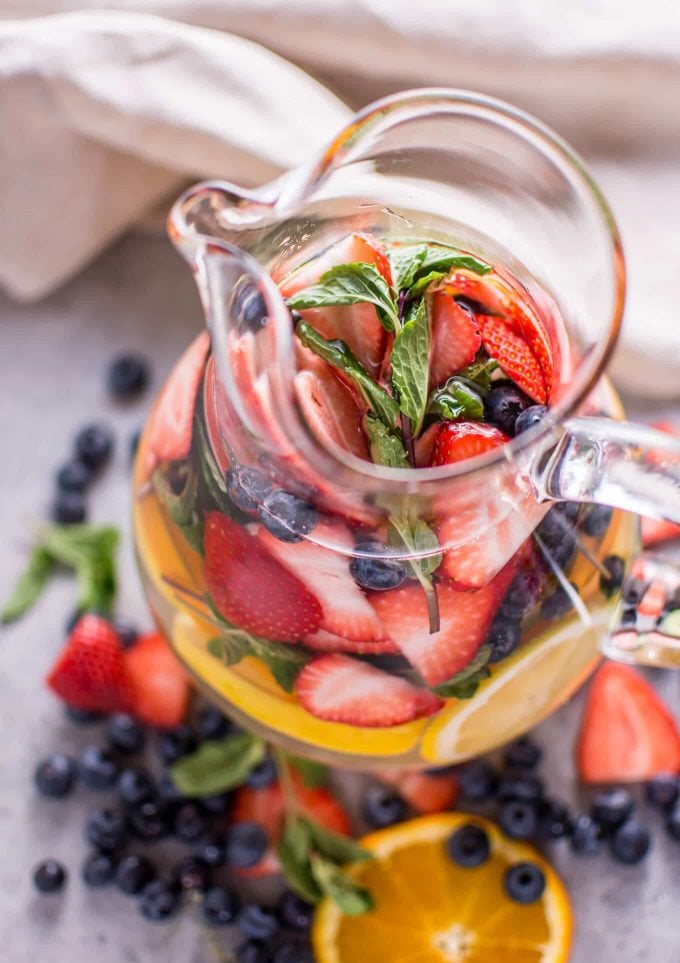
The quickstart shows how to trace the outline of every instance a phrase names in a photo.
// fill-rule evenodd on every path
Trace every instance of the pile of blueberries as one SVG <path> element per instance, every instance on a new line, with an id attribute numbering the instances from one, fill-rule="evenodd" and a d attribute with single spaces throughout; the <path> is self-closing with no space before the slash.
<path id="1" fill-rule="evenodd" d="M 199 709 L 194 724 L 151 733 L 128 714 L 118 713 L 105 719 L 94 713 L 67 709 L 69 719 L 81 725 L 104 724 L 105 744 L 90 744 L 75 758 L 58 751 L 39 762 L 33 776 L 38 793 L 51 799 L 64 799 L 79 786 L 88 791 L 107 792 L 115 798 L 89 811 L 83 833 L 90 848 L 81 865 L 80 874 L 87 887 L 99 888 L 112 885 L 125 895 L 136 897 L 139 911 L 148 921 L 162 922 L 172 919 L 183 906 L 197 906 L 203 925 L 216 928 L 234 924 L 246 940 L 234 954 L 238 963 L 313 963 L 308 934 L 313 908 L 288 890 L 283 893 L 275 907 L 242 902 L 228 881 L 228 870 L 253 867 L 263 857 L 269 842 L 263 827 L 253 822 L 228 825 L 231 797 L 228 793 L 195 799 L 182 798 L 172 781 L 168 767 L 197 747 L 200 741 L 222 739 L 236 728 L 218 709 L 207 705 Z M 54 894 L 65 888 L 68 870 L 54 859 L 47 859 L 34 868 L 33 879 L 38 892 Z M 276 778 L 275 766 L 268 758 L 251 773 L 247 784 L 259 789 Z M 166 847 L 157 845 L 165 840 L 186 847 L 187 852 L 174 862 Z M 139 758 L 152 741 L 152 752 L 145 755 L 146 760 L 156 757 L 158 770 L 155 775 Z M 150 844 L 155 844 L 154 854 L 148 855 Z"/>

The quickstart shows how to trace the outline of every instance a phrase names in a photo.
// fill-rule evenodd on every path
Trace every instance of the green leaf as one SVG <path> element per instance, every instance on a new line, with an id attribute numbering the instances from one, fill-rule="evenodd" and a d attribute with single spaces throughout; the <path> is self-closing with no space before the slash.
<path id="1" fill-rule="evenodd" d="M 228 791 L 243 783 L 254 767 L 263 760 L 266 750 L 265 743 L 259 737 L 244 732 L 231 735 L 220 741 L 206 741 L 193 753 L 182 758 L 171 767 L 171 774 L 173 782 L 181 794 L 187 797 L 199 797 L 213 795 Z"/>
<path id="2" fill-rule="evenodd" d="M 223 636 L 214 638 L 207 642 L 206 647 L 210 653 L 220 659 L 227 665 L 233 665 L 238 663 L 247 655 L 251 653 L 251 648 L 248 637 L 243 633 L 236 632 L 232 633 L 225 633 Z"/>
<path id="3" fill-rule="evenodd" d="M 371 894 L 366 888 L 358 885 L 339 870 L 335 863 L 318 854 L 311 854 L 311 868 L 314 879 L 323 893 L 334 901 L 345 914 L 353 916 L 362 914 L 372 909 L 374 904 Z"/>
<path id="4" fill-rule="evenodd" d="M 417 553 L 426 552 L 435 553 L 421 557 L 418 561 L 420 571 L 427 576 L 431 575 L 438 569 L 443 557 L 439 550 L 439 542 L 436 534 L 433 530 L 423 519 L 417 518 L 411 520 L 410 527 L 412 550 Z"/>
<path id="5" fill-rule="evenodd" d="M 354 839 L 324 828 L 314 821 L 305 817 L 299 817 L 306 824 L 308 832 L 313 844 L 313 848 L 325 857 L 339 863 L 361 861 L 373 858 L 373 854 L 359 845 Z"/>
<path id="6" fill-rule="evenodd" d="M 178 479 L 183 482 L 180 493 L 176 493 L 169 481 L 162 467 L 157 467 L 151 477 L 151 483 L 157 497 L 168 513 L 173 522 L 180 530 L 189 544 L 199 553 L 203 555 L 203 523 L 198 511 L 198 479 L 190 463 L 186 463 L 179 469 L 181 473 Z"/>
<path id="7" fill-rule="evenodd" d="M 406 468 L 410 467 L 403 443 L 396 431 L 391 431 L 386 425 L 371 414 L 367 414 L 364 419 L 364 426 L 368 435 L 371 457 L 374 463 L 397 468 Z"/>
<path id="8" fill-rule="evenodd" d="M 394 428 L 398 421 L 399 407 L 396 401 L 380 386 L 370 376 L 342 340 L 327 340 L 306 322 L 302 321 L 297 326 L 296 333 L 303 344 L 328 363 L 347 374 L 357 387 L 365 402 L 371 410 L 387 427 Z"/>
<path id="9" fill-rule="evenodd" d="M 483 355 L 478 359 L 460 371 L 456 377 L 461 378 L 468 382 L 473 382 L 477 387 L 481 391 L 485 394 L 491 388 L 491 375 L 498 367 L 498 362 L 494 359 L 490 359 Z"/>
<path id="10" fill-rule="evenodd" d="M 444 698 L 468 699 L 474 695 L 482 681 L 489 677 L 489 671 L 487 667 L 492 651 L 489 646 L 483 646 L 478 652 L 472 661 L 465 668 L 450 679 L 434 687 L 433 691 Z"/>
<path id="11" fill-rule="evenodd" d="M 306 823 L 299 819 L 287 821 L 277 847 L 277 854 L 280 861 L 283 874 L 290 888 L 302 898 L 312 904 L 317 903 L 322 896 L 322 892 L 315 880 L 312 871 L 310 861 L 310 850 L 311 840 Z"/>
<path id="12" fill-rule="evenodd" d="M 290 763 L 299 773 L 305 786 L 309 788 L 318 788 L 326 785 L 328 776 L 328 771 L 327 767 L 313 760 L 296 756 L 288 755 L 288 759 Z"/>
<path id="13" fill-rule="evenodd" d="M 110 526 L 93 526 L 84 524 L 69 526 L 52 526 L 45 531 L 43 542 L 45 549 L 59 562 L 75 571 L 78 584 L 78 608 L 82 611 L 93 609 L 109 615 L 113 609 L 117 587 L 115 556 L 119 535 L 118 530 Z"/>
<path id="14" fill-rule="evenodd" d="M 429 369 L 430 337 L 430 323 L 428 306 L 424 298 L 411 312 L 400 333 L 396 336 L 391 354 L 392 384 L 398 395 L 400 410 L 411 420 L 414 438 L 419 434 L 427 406 Z"/>
<path id="15" fill-rule="evenodd" d="M 435 414 L 439 419 L 452 420 L 458 419 L 475 420 L 482 420 L 484 416 L 484 402 L 481 392 L 474 383 L 468 381 L 460 376 L 454 376 L 447 381 L 445 385 L 435 390 L 430 397 L 427 408 L 428 414 Z"/>
<path id="16" fill-rule="evenodd" d="M 54 557 L 41 545 L 37 545 L 32 550 L 28 564 L 16 583 L 12 592 L 0 614 L 0 622 L 7 623 L 18 619 L 26 613 L 37 600 L 46 586 L 56 566 Z"/>
<path id="17" fill-rule="evenodd" d="M 397 307 L 390 288 L 384 278 L 373 264 L 361 262 L 355 262 L 336 266 L 324 273 L 316 284 L 295 294 L 286 301 L 291 309 L 300 310 L 335 305 L 370 303 L 374 305 L 384 327 L 389 331 L 398 330 L 399 326 Z"/>
<path id="18" fill-rule="evenodd" d="M 428 245 L 419 245 L 415 246 L 393 246 L 388 251 L 388 257 L 390 261 L 394 286 L 397 291 L 401 291 L 410 288 L 414 282 L 417 273 L 426 258 L 428 251 Z"/>
<path id="19" fill-rule="evenodd" d="M 206 650 L 213 656 L 222 660 L 226 661 L 223 641 L 221 637 L 214 637 L 206 642 Z"/>

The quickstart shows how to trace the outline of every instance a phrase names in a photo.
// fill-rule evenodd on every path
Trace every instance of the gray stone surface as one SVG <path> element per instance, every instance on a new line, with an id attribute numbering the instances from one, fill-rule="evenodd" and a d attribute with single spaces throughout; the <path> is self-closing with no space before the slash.
<path id="1" fill-rule="evenodd" d="M 0 476 L 0 596 L 5 594 L 50 496 L 52 472 L 67 455 L 75 427 L 98 416 L 114 424 L 119 442 L 114 461 L 92 493 L 92 519 L 117 523 L 128 532 L 128 436 L 142 421 L 146 404 L 113 409 L 104 394 L 103 381 L 106 360 L 117 350 L 133 346 L 154 357 L 155 388 L 202 321 L 191 277 L 163 239 L 131 236 L 117 245 L 77 279 L 39 305 L 20 307 L 0 299 L 0 437 L 3 441 Z M 73 602 L 73 586 L 66 580 L 52 586 L 38 607 L 21 623 L 0 631 L 0 934 L 2 963 L 77 963 L 94 960 L 98 963 L 210 963 L 216 959 L 190 915 L 168 928 L 150 926 L 138 917 L 129 899 L 111 891 L 89 892 L 76 879 L 86 847 L 81 836 L 83 817 L 95 798 L 79 789 L 74 801 L 52 802 L 36 799 L 30 776 L 37 757 L 58 747 L 76 749 L 99 734 L 64 723 L 60 708 L 40 683 L 62 641 L 62 627 Z M 646 813 L 655 830 L 655 850 L 642 867 L 622 868 L 605 858 L 577 860 L 561 846 L 554 847 L 554 861 L 564 876 L 574 901 L 577 933 L 572 963 L 679 963 L 680 931 L 677 912 L 680 872 L 680 847 L 667 843 L 657 819 Z M 545 772 L 556 793 L 576 804 L 579 798 L 571 759 L 580 699 L 542 725 L 537 737 L 549 751 Z M 48 854 L 64 860 L 73 875 L 63 897 L 35 897 L 29 881 L 31 865 Z M 134 570 L 130 540 L 124 539 L 120 610 L 144 622 L 147 617 Z M 680 705 L 680 675 L 658 675 L 655 679 L 671 704 Z"/>

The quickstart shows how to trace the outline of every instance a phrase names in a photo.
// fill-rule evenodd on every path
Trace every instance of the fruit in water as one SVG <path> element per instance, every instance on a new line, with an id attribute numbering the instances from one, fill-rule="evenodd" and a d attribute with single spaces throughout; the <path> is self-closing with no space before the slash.
<path id="1" fill-rule="evenodd" d="M 479 316 L 481 335 L 484 346 L 490 357 L 495 359 L 508 377 L 527 395 L 536 402 L 543 405 L 549 399 L 545 381 L 541 367 L 536 357 L 522 336 L 516 333 L 511 326 L 495 316 Z"/>
<path id="2" fill-rule="evenodd" d="M 476 422 L 443 422 L 438 427 L 435 437 L 434 446 L 430 461 L 431 466 L 440 466 L 452 464 L 484 453 L 499 447 L 506 443 L 510 439 L 500 429 L 494 426 Z"/>
<path id="3" fill-rule="evenodd" d="M 300 370 L 294 379 L 294 390 L 307 425 L 321 443 L 331 447 L 336 446 L 360 458 L 368 459 L 368 450 L 366 438 L 362 428 L 362 418 L 365 412 L 350 388 L 343 383 L 320 358 L 316 370 Z"/>
<path id="4" fill-rule="evenodd" d="M 430 387 L 439 385 L 473 361 L 481 343 L 481 339 L 476 322 L 454 299 L 449 293 L 436 291 L 432 296 L 430 309 L 432 330 L 431 341 Z"/>
<path id="5" fill-rule="evenodd" d="M 320 628 L 318 631 L 305 637 L 304 644 L 315 651 L 328 652 L 341 652 L 361 654 L 399 654 L 399 649 L 392 640 L 364 641 L 349 639 Z"/>
<path id="6" fill-rule="evenodd" d="M 510 437 L 514 437 L 517 432 L 516 426 L 520 417 L 530 404 L 530 399 L 514 385 L 501 385 L 491 388 L 484 400 L 484 413 L 488 421 L 494 424 L 505 434 Z"/>

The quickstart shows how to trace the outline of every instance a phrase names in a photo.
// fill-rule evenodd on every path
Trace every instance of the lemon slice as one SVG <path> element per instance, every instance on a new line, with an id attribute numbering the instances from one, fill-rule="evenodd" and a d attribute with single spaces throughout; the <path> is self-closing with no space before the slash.
<path id="1" fill-rule="evenodd" d="M 376 858 L 351 866 L 347 871 L 358 883 L 370 889 L 376 908 L 358 917 L 345 916 L 331 900 L 323 900 L 316 912 L 312 934 L 316 963 L 360 963 L 371 960 L 393 963 L 567 963 L 571 942 L 572 922 L 569 898 L 558 875 L 532 847 L 507 839 L 493 823 L 458 812 L 423 817 L 371 834 L 360 841 Z M 462 868 L 450 859 L 445 844 L 451 834 L 470 822 L 484 829 L 490 842 L 490 858 L 477 868 Z M 529 904 L 514 903 L 505 892 L 503 877 L 510 864 L 528 861 L 540 866 L 546 881 L 544 892 L 536 902 Z"/>

